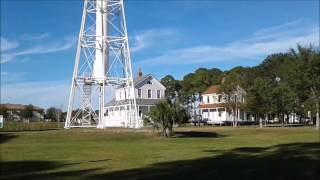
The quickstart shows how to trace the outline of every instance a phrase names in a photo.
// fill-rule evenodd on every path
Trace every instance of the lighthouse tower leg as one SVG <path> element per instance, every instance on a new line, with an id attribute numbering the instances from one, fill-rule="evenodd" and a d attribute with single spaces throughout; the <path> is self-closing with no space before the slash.
<path id="1" fill-rule="evenodd" d="M 133 82 L 131 62 L 126 25 L 123 0 L 85 0 L 84 4 L 75 62 L 69 98 L 67 116 L 65 124 L 65 128 L 80 127 L 96 127 L 103 128 L 106 122 L 105 113 L 105 107 L 106 99 L 110 99 L 115 96 L 115 89 L 120 87 L 125 89 L 129 92 L 123 104 L 125 110 L 127 127 L 141 127 L 141 123 L 138 119 L 137 114 L 137 108 Z"/>

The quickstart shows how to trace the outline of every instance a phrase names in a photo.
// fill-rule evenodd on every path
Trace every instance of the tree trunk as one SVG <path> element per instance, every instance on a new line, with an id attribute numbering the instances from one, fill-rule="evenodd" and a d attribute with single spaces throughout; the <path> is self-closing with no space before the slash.
<path id="1" fill-rule="evenodd" d="M 319 98 L 316 94 L 314 88 L 311 87 L 311 91 L 314 99 L 315 100 L 316 110 L 316 129 L 319 130 L 320 126 L 319 128 L 320 124 L 319 109 L 319 102 L 320 102 Z"/>
<path id="2" fill-rule="evenodd" d="M 166 137 L 167 137 L 167 127 L 164 127 L 163 132 L 163 136 Z"/>
<path id="3" fill-rule="evenodd" d="M 319 110 L 319 103 L 317 103 L 316 106 L 316 129 L 319 130 L 320 123 Z"/>
<path id="4" fill-rule="evenodd" d="M 240 119 L 240 112 L 241 114 L 240 109 L 239 107 L 237 110 L 237 122 L 236 123 L 238 127 L 238 123 Z"/>
<path id="5" fill-rule="evenodd" d="M 282 116 L 282 119 L 281 126 L 284 127 L 285 119 L 285 114 L 280 114 L 279 118 L 280 117 Z"/>
<path id="6" fill-rule="evenodd" d="M 232 112 L 234 112 L 233 119 L 233 127 L 237 127 L 237 117 L 238 119 L 237 114 L 237 109 L 236 109 Z"/>
<path id="7" fill-rule="evenodd" d="M 168 127 L 165 127 L 163 131 L 164 137 L 168 137 L 166 138 L 171 137 L 172 133 L 172 128 Z"/>
<path id="8" fill-rule="evenodd" d="M 171 134 L 172 130 L 170 127 L 167 127 L 166 132 L 166 136 L 169 137 L 170 137 L 172 133 Z"/>
<path id="9" fill-rule="evenodd" d="M 235 115 L 233 107 L 231 111 L 232 117 L 232 124 L 234 128 L 235 126 Z"/>

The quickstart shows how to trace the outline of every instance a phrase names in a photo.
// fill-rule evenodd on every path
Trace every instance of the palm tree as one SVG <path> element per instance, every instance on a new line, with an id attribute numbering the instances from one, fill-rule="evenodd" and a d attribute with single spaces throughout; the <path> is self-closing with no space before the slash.
<path id="1" fill-rule="evenodd" d="M 173 131 L 173 124 L 176 123 L 178 124 L 183 123 L 187 120 L 188 120 L 188 116 L 185 110 L 181 105 L 181 104 L 176 103 L 172 103 L 169 101 L 162 101 L 158 103 L 155 106 L 150 109 L 149 116 L 153 122 L 161 125 L 163 130 L 163 134 L 165 137 L 169 137 L 172 135 Z"/>

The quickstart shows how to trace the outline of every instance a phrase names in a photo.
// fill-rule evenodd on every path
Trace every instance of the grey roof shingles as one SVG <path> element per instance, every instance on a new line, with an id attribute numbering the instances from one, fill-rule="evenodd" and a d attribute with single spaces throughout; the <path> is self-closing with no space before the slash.
<path id="1" fill-rule="evenodd" d="M 135 77 L 133 80 L 135 88 L 136 87 L 140 85 L 140 84 L 144 82 L 152 79 L 154 77 L 150 74 L 147 74 L 147 75 L 140 77 Z"/>
<path id="2" fill-rule="evenodd" d="M 136 102 L 138 106 L 141 105 L 146 105 L 146 106 L 150 105 L 150 106 L 154 105 L 159 102 L 165 99 L 142 99 L 138 98 L 137 97 Z M 106 106 L 113 106 L 126 104 L 128 100 L 115 101 L 115 99 L 113 99 L 107 103 Z"/>

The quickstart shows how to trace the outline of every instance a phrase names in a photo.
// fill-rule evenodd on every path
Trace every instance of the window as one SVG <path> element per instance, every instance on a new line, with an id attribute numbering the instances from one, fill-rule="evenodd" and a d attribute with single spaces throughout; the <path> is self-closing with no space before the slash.
<path id="1" fill-rule="evenodd" d="M 120 100 L 122 95 L 121 91 L 120 90 L 119 97 Z"/>
<path id="2" fill-rule="evenodd" d="M 157 98 L 160 99 L 161 97 L 161 91 L 159 90 L 157 90 Z"/>
<path id="3" fill-rule="evenodd" d="M 142 90 L 140 89 L 138 89 L 138 97 L 141 98 L 142 96 Z"/>
<path id="4" fill-rule="evenodd" d="M 148 98 L 152 98 L 152 90 L 150 89 L 148 89 Z"/>
<path id="5" fill-rule="evenodd" d="M 139 109 L 139 117 L 141 117 L 142 113 L 140 106 Z"/>
<path id="6" fill-rule="evenodd" d="M 218 102 L 221 102 L 222 100 L 222 95 L 218 95 Z"/>
<path id="7" fill-rule="evenodd" d="M 223 109 L 218 109 L 218 116 L 221 117 L 222 113 L 222 112 L 226 111 Z"/>
<path id="8" fill-rule="evenodd" d="M 147 84 L 152 84 L 152 82 L 150 81 L 148 81 Z"/>
<path id="9" fill-rule="evenodd" d="M 209 100 L 209 96 L 207 96 L 207 103 L 211 102 Z"/>

